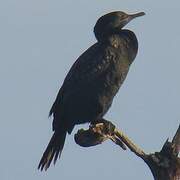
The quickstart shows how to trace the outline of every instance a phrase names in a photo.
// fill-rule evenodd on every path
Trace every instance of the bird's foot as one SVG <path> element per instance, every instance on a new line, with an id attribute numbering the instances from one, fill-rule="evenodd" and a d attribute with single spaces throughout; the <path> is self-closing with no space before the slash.
<path id="1" fill-rule="evenodd" d="M 109 121 L 103 118 L 101 119 L 99 119 L 95 121 L 91 122 L 91 125 L 90 123 L 89 128 L 93 128 L 96 127 L 97 128 L 99 126 L 103 126 L 103 134 L 107 134 L 112 135 L 113 134 L 115 129 L 115 125 Z"/>
<path id="2" fill-rule="evenodd" d="M 116 136 L 115 132 L 116 128 L 114 124 L 111 123 L 111 122 L 104 119 L 102 119 L 95 122 L 91 123 L 88 130 L 80 129 L 74 137 L 76 143 L 80 145 L 80 146 L 87 147 L 94 146 L 100 144 L 105 141 L 109 139 L 111 140 L 118 145 L 124 150 L 126 150 L 126 147 L 122 141 Z"/>

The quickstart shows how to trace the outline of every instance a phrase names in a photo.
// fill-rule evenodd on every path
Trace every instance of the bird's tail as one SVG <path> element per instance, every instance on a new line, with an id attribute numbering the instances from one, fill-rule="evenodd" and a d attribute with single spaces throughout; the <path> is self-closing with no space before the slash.
<path id="1" fill-rule="evenodd" d="M 47 170 L 49 167 L 54 157 L 54 164 L 55 164 L 58 157 L 58 156 L 60 157 L 64 144 L 66 136 L 66 131 L 61 131 L 59 132 L 54 132 L 54 133 L 44 153 L 43 154 L 43 155 L 38 166 L 38 170 L 39 168 L 42 172 L 43 169 Z"/>

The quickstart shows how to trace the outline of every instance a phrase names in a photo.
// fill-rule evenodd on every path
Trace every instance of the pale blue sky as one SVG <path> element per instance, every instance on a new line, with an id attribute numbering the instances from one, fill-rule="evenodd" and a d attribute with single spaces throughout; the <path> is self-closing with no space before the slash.
<path id="1" fill-rule="evenodd" d="M 65 147 L 60 161 L 46 172 L 38 172 L 37 166 L 43 152 L 52 134 L 51 129 L 51 119 L 48 119 L 48 113 L 66 74 L 73 63 L 79 55 L 96 41 L 93 34 L 93 27 L 97 19 L 105 13 L 116 10 L 120 10 L 131 13 L 142 11 L 146 12 L 146 16 L 137 19 L 130 23 L 127 27 L 135 32 L 139 41 L 139 53 L 131 68 L 127 78 L 106 117 L 111 120 L 133 139 L 135 143 L 142 147 L 147 152 L 159 151 L 167 137 L 172 137 L 179 124 L 180 116 L 180 61 L 179 57 L 180 47 L 180 25 L 179 21 L 180 13 L 180 4 L 178 0 L 168 1 L 161 0 L 157 1 L 147 0 L 118 0 L 105 1 L 63 0 L 0 0 L 0 80 L 1 84 L 0 103 L 1 115 L 0 138 L 1 145 L 0 152 L 0 180 L 40 180 L 59 179 L 63 180 L 76 179 L 80 180 L 101 179 L 105 180 L 114 179 L 126 179 L 153 180 L 152 176 L 146 164 L 129 151 L 125 152 L 110 142 L 91 148 L 83 148 L 75 144 L 73 137 L 78 128 L 74 130 L 72 135 L 67 137 Z"/>

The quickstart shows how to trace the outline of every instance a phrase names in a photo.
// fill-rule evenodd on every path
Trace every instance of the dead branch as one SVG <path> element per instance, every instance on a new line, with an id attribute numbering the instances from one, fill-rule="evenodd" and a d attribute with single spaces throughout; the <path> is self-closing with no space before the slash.
<path id="1" fill-rule="evenodd" d="M 75 142 L 81 146 L 86 147 L 94 146 L 100 144 L 109 139 L 113 141 L 114 143 L 118 145 L 125 151 L 127 146 L 133 153 L 139 157 L 144 160 L 144 161 L 149 167 L 153 175 L 155 180 L 180 180 L 180 159 L 178 156 L 180 149 L 180 125 L 179 127 L 172 141 L 173 142 L 166 141 L 160 152 L 150 153 L 152 154 L 147 154 L 140 148 L 136 145 L 120 130 L 116 128 L 114 124 L 113 124 L 109 121 L 102 119 L 99 123 L 90 125 L 88 130 L 80 129 L 74 137 L 75 138 Z"/>

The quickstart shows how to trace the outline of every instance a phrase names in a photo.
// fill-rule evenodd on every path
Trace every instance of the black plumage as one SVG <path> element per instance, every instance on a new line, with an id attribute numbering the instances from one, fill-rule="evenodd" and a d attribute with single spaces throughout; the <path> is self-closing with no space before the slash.
<path id="1" fill-rule="evenodd" d="M 136 56 L 138 48 L 138 42 L 134 33 L 130 30 L 122 29 L 127 23 L 136 17 L 144 15 L 143 12 L 131 15 L 129 15 L 123 12 L 118 11 L 116 12 L 112 12 L 101 17 L 97 22 L 94 28 L 94 32 L 97 40 L 97 42 L 82 54 L 76 61 L 71 68 L 65 79 L 61 88 L 60 89 L 56 99 L 50 111 L 50 115 L 53 115 L 53 129 L 54 133 L 42 157 L 38 167 L 42 170 L 47 169 L 54 157 L 54 163 L 61 154 L 66 136 L 67 133 L 71 133 L 75 125 L 88 122 L 91 123 L 100 121 L 110 107 L 115 96 L 127 75 L 130 66 Z"/>

